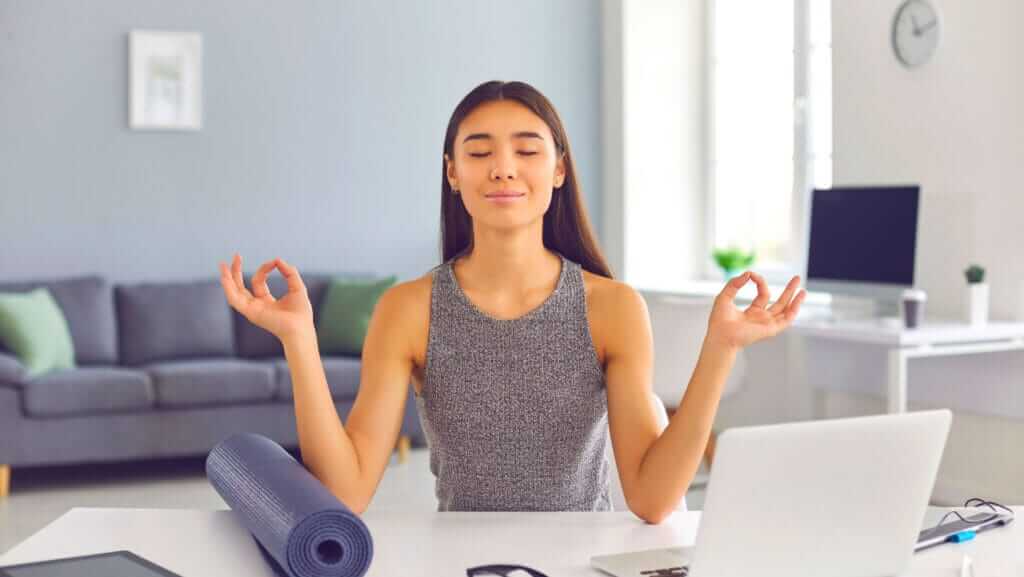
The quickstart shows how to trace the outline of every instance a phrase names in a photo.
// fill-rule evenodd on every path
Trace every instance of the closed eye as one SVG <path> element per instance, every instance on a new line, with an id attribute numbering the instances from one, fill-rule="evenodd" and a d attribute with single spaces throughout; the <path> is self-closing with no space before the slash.
<path id="1" fill-rule="evenodd" d="M 469 156 L 479 158 L 488 156 L 491 153 L 469 153 Z M 524 156 L 529 156 L 536 155 L 538 152 L 524 151 L 519 151 L 519 155 L 520 154 Z"/>

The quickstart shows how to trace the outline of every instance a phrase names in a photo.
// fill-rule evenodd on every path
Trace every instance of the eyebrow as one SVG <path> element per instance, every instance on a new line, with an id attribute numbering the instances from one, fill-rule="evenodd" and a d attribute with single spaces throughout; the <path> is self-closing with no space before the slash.
<path id="1" fill-rule="evenodd" d="M 534 138 L 543 140 L 543 137 L 538 133 L 530 131 L 521 131 L 513 134 L 513 138 Z M 492 135 L 488 133 L 474 133 L 469 135 L 464 139 L 463 143 L 473 140 L 487 140 L 492 139 Z"/>

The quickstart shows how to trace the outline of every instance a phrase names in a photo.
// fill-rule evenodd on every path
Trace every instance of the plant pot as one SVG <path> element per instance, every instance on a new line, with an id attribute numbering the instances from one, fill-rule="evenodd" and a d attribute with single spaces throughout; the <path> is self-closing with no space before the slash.
<path id="1" fill-rule="evenodd" d="M 986 283 L 969 283 L 966 289 L 964 303 L 964 308 L 965 320 L 972 325 L 978 325 L 987 323 L 988 319 L 989 303 L 989 285 Z"/>

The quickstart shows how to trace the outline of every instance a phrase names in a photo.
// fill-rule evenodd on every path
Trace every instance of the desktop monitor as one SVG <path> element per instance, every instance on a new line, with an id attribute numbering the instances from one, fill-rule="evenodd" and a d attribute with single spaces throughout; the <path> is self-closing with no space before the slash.
<path id="1" fill-rule="evenodd" d="M 807 290 L 864 298 L 886 303 L 897 303 L 903 290 L 913 286 L 920 186 L 859 186 L 812 190 L 806 283 Z"/>

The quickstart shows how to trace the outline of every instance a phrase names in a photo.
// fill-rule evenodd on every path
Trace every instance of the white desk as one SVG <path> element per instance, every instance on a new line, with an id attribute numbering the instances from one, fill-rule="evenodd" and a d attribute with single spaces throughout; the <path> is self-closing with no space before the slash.
<path id="1" fill-rule="evenodd" d="M 994 321 L 983 325 L 972 325 L 947 322 L 926 323 L 917 329 L 894 328 L 885 326 L 876 321 L 848 321 L 798 320 L 789 328 L 795 335 L 884 346 L 887 350 L 887 407 L 889 413 L 905 412 L 907 408 L 907 367 L 909 359 L 1024 350 L 1024 323 Z"/>
<path id="2" fill-rule="evenodd" d="M 594 577 L 603 574 L 589 567 L 589 557 L 594 554 L 693 544 L 700 518 L 700 511 L 677 512 L 659 525 L 647 525 L 630 513 L 367 513 L 363 518 L 373 534 L 375 553 L 369 577 L 464 576 L 466 568 L 477 564 L 506 562 L 528 565 L 553 577 Z M 201 511 L 197 510 L 74 508 L 0 557 L 0 566 L 122 549 L 128 549 L 186 577 L 273 577 L 256 544 L 231 511 Z M 908 577 L 956 576 L 964 552 L 975 560 L 977 577 L 1000 575 L 1006 577 L 1024 575 L 1024 532 L 1020 521 L 989 531 L 966 543 L 935 547 L 914 555 Z M 946 509 L 931 509 L 924 523 L 931 526 Z M 1022 514 L 1024 507 L 1015 507 L 1016 514 Z"/>

